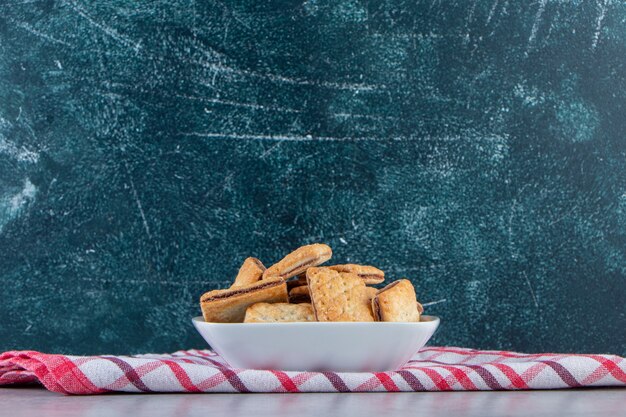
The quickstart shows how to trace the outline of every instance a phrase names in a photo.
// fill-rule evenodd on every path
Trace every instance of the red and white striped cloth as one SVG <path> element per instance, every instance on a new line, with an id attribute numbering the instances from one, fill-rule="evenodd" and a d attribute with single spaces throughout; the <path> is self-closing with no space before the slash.
<path id="1" fill-rule="evenodd" d="M 427 347 L 416 354 L 413 359 L 402 368 L 393 372 L 364 373 L 304 372 L 287 372 L 276 370 L 252 370 L 231 368 L 214 352 L 207 350 L 180 351 L 172 354 L 154 354 L 127 356 L 73 356 L 46 354 L 34 351 L 11 351 L 0 354 L 0 385 L 40 382 L 49 390 L 65 394 L 95 394 L 115 391 L 132 392 L 339 392 L 408 391 L 487 390 L 548 389 L 577 387 L 626 386 L 626 359 L 612 355 L 553 354 L 524 354 L 505 351 L 486 351 L 449 347 Z"/>

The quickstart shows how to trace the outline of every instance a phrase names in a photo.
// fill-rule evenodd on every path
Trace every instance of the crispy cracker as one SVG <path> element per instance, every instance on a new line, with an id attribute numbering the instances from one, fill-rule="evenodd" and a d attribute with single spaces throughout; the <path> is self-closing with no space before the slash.
<path id="1" fill-rule="evenodd" d="M 374 321 L 370 300 L 364 281 L 357 275 L 350 273 L 343 273 L 327 268 L 312 267 L 307 270 L 307 279 L 311 297 L 312 306 L 315 314 L 316 320 L 321 321 Z"/>
<path id="2" fill-rule="evenodd" d="M 315 321 L 315 319 L 312 308 L 310 304 L 295 304 L 277 303 L 273 304 L 263 303 L 258 303 L 251 306 L 246 310 L 244 323 L 263 323 L 286 322 L 300 322 Z"/>
<path id="3" fill-rule="evenodd" d="M 248 285 L 225 290 L 218 290 L 207 292 L 201 296 L 201 307 L 205 321 L 210 322 L 241 323 L 244 319 L 246 309 L 251 305 L 256 303 L 265 302 L 273 303 L 280 302 L 287 302 L 288 298 L 286 284 L 282 278 L 277 277 L 273 277 L 266 280 L 256 282 Z"/>
<path id="4" fill-rule="evenodd" d="M 402 279 L 394 282 L 381 289 L 372 300 L 372 309 L 377 320 L 389 322 L 420 322 L 420 314 L 414 288 L 410 281 L 406 279 Z"/>
<path id="5" fill-rule="evenodd" d="M 289 292 L 289 303 L 310 303 L 311 301 L 309 289 L 307 285 L 305 285 L 292 288 Z"/>
<path id="6" fill-rule="evenodd" d="M 330 259 L 332 255 L 332 251 L 330 247 L 324 244 L 314 244 L 301 247 L 290 253 L 277 263 L 273 265 L 264 272 L 263 279 L 274 276 L 279 276 L 286 280 L 287 279 L 300 274 L 305 271 L 310 267 L 314 267 L 323 263 Z"/>
<path id="7" fill-rule="evenodd" d="M 248 257 L 244 262 L 240 268 L 234 282 L 231 287 L 232 288 L 240 287 L 254 283 L 258 281 L 262 278 L 263 273 L 266 269 L 259 259 L 251 257 Z"/>
<path id="8" fill-rule="evenodd" d="M 363 279 L 366 285 L 380 284 L 385 280 L 385 276 L 383 271 L 375 267 L 366 265 L 348 264 L 344 264 L 340 265 L 334 265 L 327 267 L 339 272 L 346 272 L 353 273 L 357 275 Z"/>

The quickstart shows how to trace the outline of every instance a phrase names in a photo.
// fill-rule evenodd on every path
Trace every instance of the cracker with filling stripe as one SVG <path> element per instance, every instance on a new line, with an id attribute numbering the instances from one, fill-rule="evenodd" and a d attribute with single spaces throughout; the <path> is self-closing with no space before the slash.
<path id="1" fill-rule="evenodd" d="M 311 303 L 310 293 L 307 285 L 303 286 L 295 287 L 289 291 L 289 303 Z"/>
<path id="2" fill-rule="evenodd" d="M 418 308 L 422 306 L 416 301 L 416 296 L 414 288 L 410 281 L 406 279 L 402 279 L 393 282 L 385 287 L 379 290 L 372 300 L 372 310 L 377 321 L 396 322 L 420 322 L 420 312 Z"/>
<path id="3" fill-rule="evenodd" d="M 259 259 L 251 257 L 248 257 L 244 262 L 240 268 L 233 284 L 231 287 L 232 288 L 244 286 L 254 283 L 261 280 L 263 274 L 266 269 Z"/>
<path id="4" fill-rule="evenodd" d="M 334 265 L 327 267 L 339 272 L 348 272 L 353 273 L 357 275 L 363 279 L 366 285 L 380 284 L 385 280 L 385 276 L 383 271 L 375 267 L 367 265 L 347 264 L 340 265 Z"/>
<path id="5" fill-rule="evenodd" d="M 264 272 L 263 279 L 274 276 L 279 276 L 286 280 L 300 274 L 305 271 L 310 267 L 315 267 L 325 262 L 330 259 L 332 255 L 332 251 L 330 247 L 324 244 L 312 244 L 301 247 L 290 253 L 277 263 L 273 265 Z"/>
<path id="6" fill-rule="evenodd" d="M 246 310 L 251 305 L 262 302 L 272 303 L 276 303 L 280 302 L 284 303 L 288 302 L 288 296 L 285 281 L 279 277 L 273 277 L 244 286 L 223 290 L 216 290 L 208 292 L 202 295 L 200 302 L 204 320 L 208 322 L 239 323 L 243 322 Z"/>

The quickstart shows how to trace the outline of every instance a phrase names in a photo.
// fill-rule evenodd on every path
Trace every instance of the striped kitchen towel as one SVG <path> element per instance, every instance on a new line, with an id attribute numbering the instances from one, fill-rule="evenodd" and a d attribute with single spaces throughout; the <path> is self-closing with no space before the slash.
<path id="1" fill-rule="evenodd" d="M 189 350 L 166 354 L 151 354 L 127 356 L 76 356 L 42 353 L 34 351 L 11 351 L 0 354 L 0 386 L 30 383 L 40 383 L 49 390 L 65 394 L 96 394 L 110 392 L 342 392 L 484 390 L 547 389 L 612 386 L 626 387 L 626 359 L 613 355 L 571 354 L 525 354 L 506 351 L 487 351 L 450 347 L 427 347 L 418 352 L 406 365 L 397 371 L 372 373 L 288 372 L 277 370 L 256 370 L 232 368 L 214 352 L 207 350 Z"/>

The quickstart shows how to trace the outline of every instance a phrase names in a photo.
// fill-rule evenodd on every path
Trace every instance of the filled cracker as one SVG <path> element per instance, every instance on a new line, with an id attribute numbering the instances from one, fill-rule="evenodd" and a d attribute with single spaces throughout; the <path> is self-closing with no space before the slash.
<path id="1" fill-rule="evenodd" d="M 303 303 L 310 303 L 311 301 L 309 289 L 307 285 L 303 285 L 305 286 L 300 286 L 293 288 L 289 291 L 289 302 L 294 304 Z"/>
<path id="2" fill-rule="evenodd" d="M 275 276 L 279 276 L 286 280 L 305 272 L 308 268 L 317 266 L 325 262 L 331 258 L 332 254 L 332 250 L 328 245 L 322 244 L 311 244 L 299 248 L 287 255 L 281 260 L 267 269 L 263 274 L 263 278 Z"/>
<path id="3" fill-rule="evenodd" d="M 390 284 L 378 291 L 372 300 L 372 309 L 377 321 L 396 322 L 420 322 L 420 314 L 414 288 L 410 281 L 406 279 L 401 279 Z"/>
<path id="4" fill-rule="evenodd" d="M 231 287 L 232 288 L 244 286 L 255 283 L 261 279 L 263 274 L 266 269 L 265 267 L 259 259 L 252 257 L 248 257 L 244 262 L 239 270 L 237 275 Z"/>
<path id="5" fill-rule="evenodd" d="M 367 265 L 347 264 L 343 264 L 339 265 L 335 265 L 329 266 L 329 268 L 339 272 L 346 272 L 353 273 L 357 275 L 364 280 L 365 284 L 370 285 L 375 284 L 379 284 L 383 282 L 385 278 L 384 272 L 381 270 L 375 267 Z"/>
<path id="6" fill-rule="evenodd" d="M 251 305 L 262 302 L 273 303 L 281 302 L 285 303 L 289 301 L 285 281 L 279 277 L 274 277 L 266 280 L 259 281 L 248 285 L 225 290 L 216 290 L 205 293 L 201 298 L 201 307 L 205 321 L 209 322 L 240 323 L 244 320 L 246 309 Z"/>

